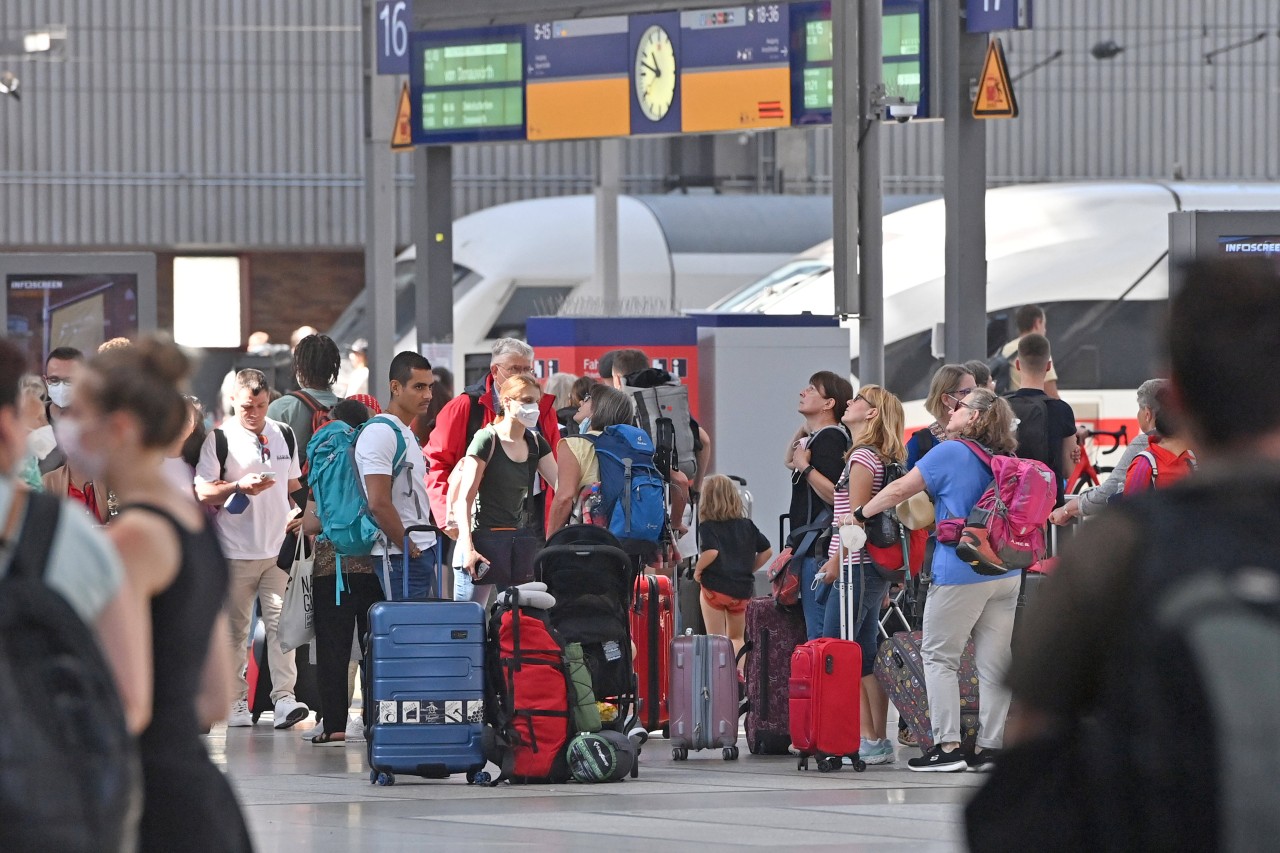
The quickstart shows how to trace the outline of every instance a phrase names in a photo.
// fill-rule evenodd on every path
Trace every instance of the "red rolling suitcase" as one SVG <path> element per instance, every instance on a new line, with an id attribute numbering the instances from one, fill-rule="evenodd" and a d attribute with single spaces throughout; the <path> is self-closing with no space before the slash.
<path id="1" fill-rule="evenodd" d="M 792 657 L 789 684 L 789 726 L 792 744 L 800 753 L 798 769 L 807 769 L 809 757 L 816 757 L 819 771 L 828 772 L 841 769 L 844 756 L 851 757 L 855 771 L 862 772 L 866 765 L 858 756 L 860 744 L 860 683 L 862 675 L 862 652 L 858 643 L 845 639 L 824 638 L 807 642 L 797 647 Z M 841 599 L 841 634 L 846 637 L 856 635 L 856 621 L 849 618 L 851 597 L 846 588 L 851 575 L 847 561 L 843 561 L 840 578 L 836 581 Z"/>
<path id="2" fill-rule="evenodd" d="M 674 638 L 674 604 L 671 579 L 661 575 L 641 574 L 637 579 L 630 618 L 632 635 L 636 648 L 634 667 L 638 682 L 638 715 L 642 726 L 650 731 L 664 729 L 664 735 L 670 733 L 667 729 L 669 718 L 667 692 L 669 681 L 671 643 Z"/>

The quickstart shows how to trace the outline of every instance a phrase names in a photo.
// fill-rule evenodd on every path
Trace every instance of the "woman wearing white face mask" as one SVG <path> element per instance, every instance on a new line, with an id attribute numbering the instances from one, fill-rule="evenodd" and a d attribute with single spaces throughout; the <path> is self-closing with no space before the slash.
<path id="1" fill-rule="evenodd" d="M 533 558 L 544 542 L 543 519 L 529 505 L 535 475 L 540 474 L 548 484 L 555 485 L 557 467 L 547 440 L 531 430 L 538 423 L 541 391 L 535 379 L 525 374 L 518 374 L 506 380 L 499 389 L 501 413 L 492 424 L 476 433 L 461 464 L 453 511 L 459 530 L 455 582 L 455 599 L 487 602 L 491 590 L 533 580 Z"/>

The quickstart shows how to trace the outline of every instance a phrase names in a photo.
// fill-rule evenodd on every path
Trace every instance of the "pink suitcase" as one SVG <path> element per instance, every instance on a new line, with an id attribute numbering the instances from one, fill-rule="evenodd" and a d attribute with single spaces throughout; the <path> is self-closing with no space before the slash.
<path id="1" fill-rule="evenodd" d="M 739 709 L 738 681 L 735 657 L 731 641 L 725 636 L 683 635 L 673 640 L 670 661 L 671 682 L 668 697 L 672 758 L 678 761 L 687 759 L 688 751 L 720 747 L 725 760 L 737 759 L 739 752 L 737 745 Z"/>

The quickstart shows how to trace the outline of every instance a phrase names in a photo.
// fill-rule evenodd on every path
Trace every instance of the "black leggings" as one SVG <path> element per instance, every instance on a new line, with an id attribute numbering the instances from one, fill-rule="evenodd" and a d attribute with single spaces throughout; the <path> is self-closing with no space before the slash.
<path id="1" fill-rule="evenodd" d="M 368 611 L 371 605 L 385 598 L 376 574 L 346 573 L 344 577 L 346 586 L 339 604 L 335 604 L 336 576 L 322 576 L 313 578 L 313 592 L 315 604 L 317 678 L 324 729 L 327 735 L 345 731 L 350 697 L 348 693 L 348 665 L 350 661 L 353 631 L 363 640 L 368 631 Z"/>

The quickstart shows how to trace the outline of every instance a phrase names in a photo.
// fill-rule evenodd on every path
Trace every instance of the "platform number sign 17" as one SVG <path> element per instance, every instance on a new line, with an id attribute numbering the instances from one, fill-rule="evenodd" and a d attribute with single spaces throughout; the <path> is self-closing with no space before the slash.
<path id="1" fill-rule="evenodd" d="M 378 0 L 376 7 L 377 68 L 378 74 L 409 74 L 409 28 L 411 20 L 409 0 Z"/>
<path id="2" fill-rule="evenodd" d="M 966 28 L 968 33 L 993 32 L 1007 30 L 1032 28 L 1031 0 L 966 0 Z"/>

